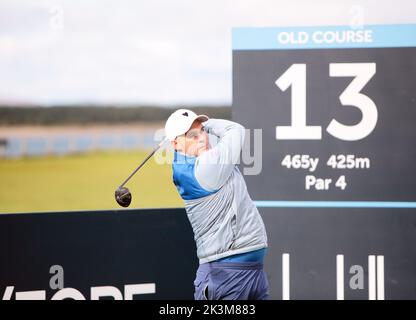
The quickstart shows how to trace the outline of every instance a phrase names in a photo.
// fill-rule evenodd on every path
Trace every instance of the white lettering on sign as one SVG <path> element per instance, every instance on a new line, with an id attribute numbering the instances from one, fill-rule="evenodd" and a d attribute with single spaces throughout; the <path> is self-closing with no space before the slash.
<path id="1" fill-rule="evenodd" d="M 349 29 L 347 30 L 337 30 L 317 31 L 310 33 L 310 34 L 304 31 L 290 32 L 285 31 L 277 33 L 277 40 L 279 44 L 284 45 L 300 45 L 311 44 L 322 45 L 345 44 L 352 44 L 373 43 L 373 31 L 364 29 Z"/>

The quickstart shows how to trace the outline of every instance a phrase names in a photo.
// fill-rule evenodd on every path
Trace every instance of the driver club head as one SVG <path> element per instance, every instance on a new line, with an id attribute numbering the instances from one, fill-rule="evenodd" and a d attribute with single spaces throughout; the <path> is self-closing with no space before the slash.
<path id="1" fill-rule="evenodd" d="M 132 198 L 130 191 L 125 187 L 121 187 L 123 188 L 118 188 L 115 192 L 115 198 L 118 204 L 123 207 L 127 207 L 130 205 Z"/>

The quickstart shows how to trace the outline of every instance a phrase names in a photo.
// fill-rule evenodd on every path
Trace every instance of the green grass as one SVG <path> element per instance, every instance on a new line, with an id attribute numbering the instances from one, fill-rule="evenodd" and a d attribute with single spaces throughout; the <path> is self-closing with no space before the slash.
<path id="1" fill-rule="evenodd" d="M 54 211 L 120 209 L 114 198 L 114 191 L 134 170 L 147 155 L 150 151 L 136 151 L 132 152 L 100 152 L 59 157 L 55 156 L 39 158 L 7 159 L 0 159 L 0 213 L 31 212 Z M 153 156 L 131 179 L 126 185 L 132 194 L 132 202 L 129 208 L 183 207 L 184 205 L 172 181 L 172 172 L 170 163 L 158 164 Z"/>

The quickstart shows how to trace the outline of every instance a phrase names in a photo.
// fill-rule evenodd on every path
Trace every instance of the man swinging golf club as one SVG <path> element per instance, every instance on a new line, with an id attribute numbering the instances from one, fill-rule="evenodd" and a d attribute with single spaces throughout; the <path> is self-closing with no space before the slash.
<path id="1" fill-rule="evenodd" d="M 267 249 L 267 236 L 263 221 L 256 207 L 250 197 L 243 177 L 237 166 L 245 136 L 245 128 L 238 123 L 221 119 L 210 119 L 205 115 L 198 115 L 188 109 L 179 109 L 170 115 L 165 124 L 165 133 L 174 148 L 174 159 L 172 164 L 174 184 L 185 203 L 186 212 L 194 233 L 199 261 L 199 265 L 194 283 L 195 287 L 195 300 L 217 300 L 222 299 L 245 300 L 267 299 L 269 295 L 268 281 L 263 268 L 263 260 Z M 218 143 L 212 148 L 209 143 L 208 134 L 217 135 Z"/>

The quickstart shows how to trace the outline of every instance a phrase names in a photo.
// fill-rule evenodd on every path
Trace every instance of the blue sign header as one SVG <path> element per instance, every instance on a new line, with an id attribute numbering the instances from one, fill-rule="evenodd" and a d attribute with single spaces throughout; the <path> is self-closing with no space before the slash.
<path id="1" fill-rule="evenodd" d="M 318 49 L 341 48 L 367 48 L 390 47 L 416 47 L 416 24 L 401 24 L 399 25 L 380 25 L 348 26 L 301 27 L 271 28 L 234 28 L 232 32 L 232 46 L 233 50 L 265 50 L 288 49 Z"/>

